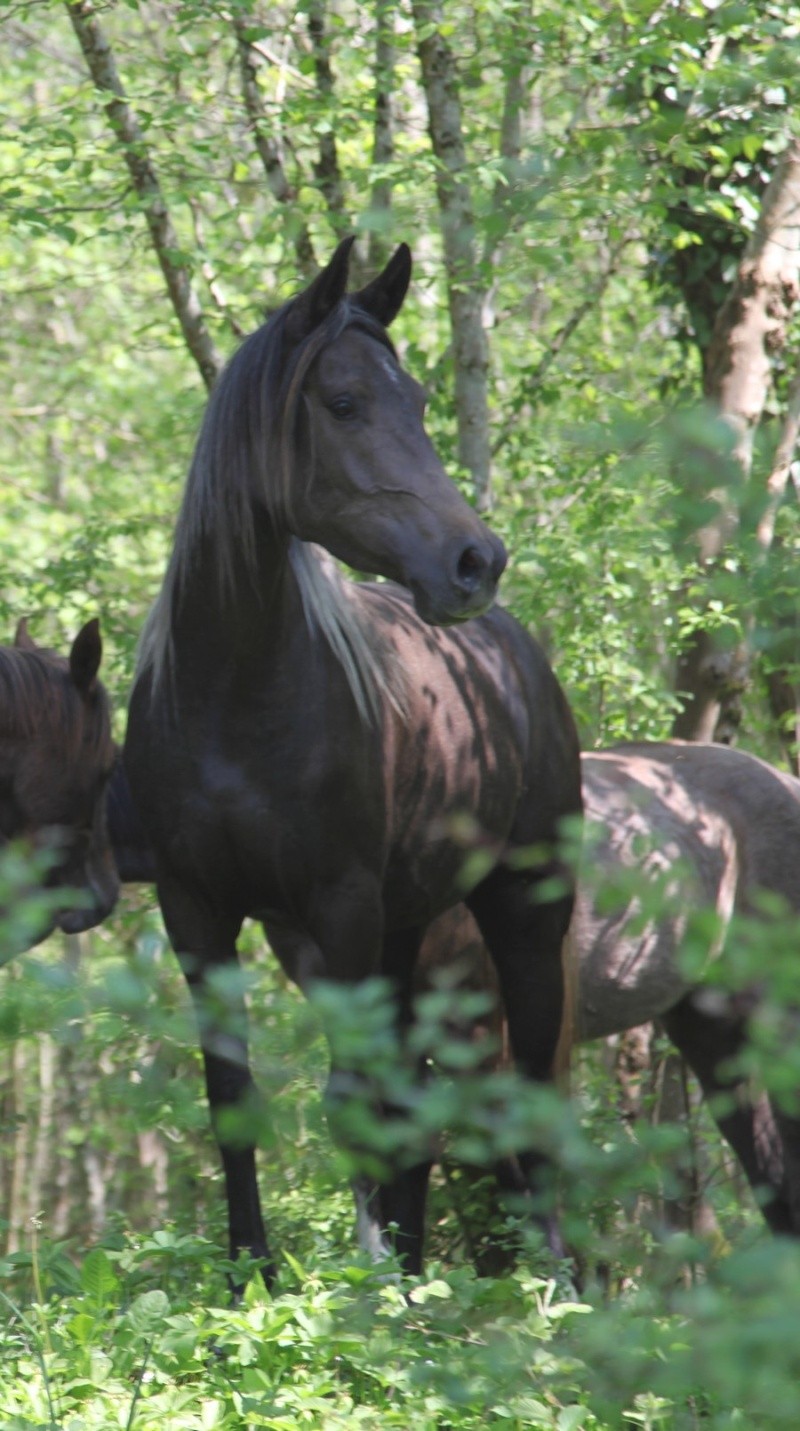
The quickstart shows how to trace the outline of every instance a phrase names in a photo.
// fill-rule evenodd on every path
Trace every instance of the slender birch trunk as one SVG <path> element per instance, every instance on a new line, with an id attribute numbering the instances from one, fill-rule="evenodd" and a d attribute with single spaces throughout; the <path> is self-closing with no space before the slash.
<path id="1" fill-rule="evenodd" d="M 472 197 L 466 176 L 467 162 L 462 130 L 456 61 L 441 31 L 441 7 L 437 0 L 412 0 L 418 50 L 428 111 L 429 132 L 436 161 L 436 183 L 441 219 L 455 370 L 455 395 L 459 463 L 470 473 L 480 509 L 490 505 L 491 460 L 488 403 L 489 352 L 482 316 L 485 292 L 479 271 Z"/>
<path id="2" fill-rule="evenodd" d="M 381 171 L 393 160 L 394 152 L 393 98 L 395 57 L 394 34 L 394 20 L 395 8 L 392 0 L 375 0 L 375 88 L 372 162 L 374 174 L 369 207 L 375 222 L 369 233 L 368 264 L 370 270 L 376 270 L 385 265 L 392 247 L 387 232 L 392 200 L 392 182 Z"/>
<path id="3" fill-rule="evenodd" d="M 343 237 L 349 226 L 349 220 L 345 211 L 343 182 L 339 166 L 337 145 L 333 126 L 334 108 L 334 83 L 325 24 L 326 13 L 325 0 L 309 0 L 307 7 L 308 27 L 320 106 L 326 122 L 319 132 L 319 159 L 314 168 L 319 187 L 325 198 L 332 223 L 337 234 Z"/>
<path id="4" fill-rule="evenodd" d="M 9 1193 L 7 1249 L 9 1253 L 18 1251 L 24 1244 L 27 1215 L 27 1190 L 29 1147 L 29 1125 L 25 1114 L 30 1090 L 28 1074 L 28 1042 L 20 1038 L 15 1044 L 12 1054 L 12 1105 L 15 1121 L 13 1137 L 9 1140 L 11 1144 L 11 1177 Z"/>
<path id="5" fill-rule="evenodd" d="M 171 301 L 185 340 L 207 389 L 211 389 L 224 364 L 207 330 L 199 300 L 190 281 L 188 268 L 175 257 L 180 253 L 180 244 L 136 113 L 126 98 L 112 51 L 90 0 L 66 0 L 66 8 L 95 86 L 103 98 L 103 104 L 112 129 L 121 146 L 134 188 L 140 202 Z"/>
<path id="6" fill-rule="evenodd" d="M 56 1145 L 55 1128 L 55 1097 L 57 1062 L 57 1047 L 53 1039 L 48 1034 L 40 1033 L 38 1037 L 38 1117 L 30 1167 L 28 1192 L 29 1218 L 36 1218 L 50 1201 L 53 1181 L 54 1154 Z"/>
<path id="7" fill-rule="evenodd" d="M 256 150 L 262 163 L 270 190 L 276 200 L 286 212 L 286 224 L 291 237 L 301 277 L 308 282 L 316 275 L 317 265 L 311 236 L 300 209 L 295 206 L 296 190 L 289 181 L 284 168 L 281 137 L 274 133 L 258 81 L 258 71 L 263 62 L 257 47 L 248 39 L 249 25 L 246 16 L 233 14 L 232 22 L 236 39 L 244 103 Z"/>

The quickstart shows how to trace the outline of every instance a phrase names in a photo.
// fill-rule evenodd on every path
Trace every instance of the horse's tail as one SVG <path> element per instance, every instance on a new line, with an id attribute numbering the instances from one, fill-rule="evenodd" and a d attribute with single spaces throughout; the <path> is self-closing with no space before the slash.
<path id="1" fill-rule="evenodd" d="M 570 924 L 562 942 L 561 957 L 564 990 L 562 1019 L 551 1071 L 555 1081 L 564 1091 L 568 1091 L 572 1049 L 576 1038 L 579 965 L 574 912 Z"/>

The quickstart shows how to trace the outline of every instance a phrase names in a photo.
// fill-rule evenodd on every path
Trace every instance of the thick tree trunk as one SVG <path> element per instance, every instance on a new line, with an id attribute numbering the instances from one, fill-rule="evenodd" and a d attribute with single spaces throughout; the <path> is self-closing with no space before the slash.
<path id="1" fill-rule="evenodd" d="M 796 775 L 800 775 L 800 625 L 795 601 L 791 601 L 788 610 L 776 612 L 773 624 L 775 640 L 764 662 L 764 675 L 770 709 L 775 720 L 788 764 Z M 775 532 L 777 512 L 793 472 L 800 431 L 800 370 L 790 385 L 783 424 L 767 486 L 768 501 L 757 530 L 758 540 L 768 563 L 781 553 L 781 543 Z"/>
<path id="2" fill-rule="evenodd" d="M 441 15 L 437 0 L 412 0 L 418 48 L 429 119 L 429 131 L 437 164 L 436 179 L 442 229 L 455 369 L 455 395 L 459 462 L 470 473 L 480 507 L 489 506 L 491 465 L 488 410 L 488 346 L 482 318 L 485 293 L 479 275 L 471 191 L 465 176 L 467 164 L 462 132 L 460 104 L 455 59 L 440 29 Z"/>
<path id="3" fill-rule="evenodd" d="M 789 319 L 798 297 L 800 274 L 800 141 L 793 139 L 779 160 L 763 200 L 759 223 L 747 246 L 730 293 L 719 312 L 705 359 L 704 395 L 732 428 L 733 440 L 731 471 L 745 482 L 750 475 L 754 434 L 763 411 L 769 389 L 774 355 L 784 347 Z M 744 652 L 723 648 L 711 633 L 700 627 L 687 644 L 678 665 L 676 688 L 685 700 L 684 708 L 674 723 L 673 734 L 688 739 L 732 739 L 740 717 Z M 738 521 L 736 494 L 729 480 L 714 494 L 718 513 L 700 535 L 702 572 L 710 578 Z"/>
<path id="4" fill-rule="evenodd" d="M 771 379 L 773 357 L 785 344 L 787 328 L 799 291 L 798 257 L 800 253 L 800 140 L 792 140 L 780 158 L 765 194 L 756 230 L 749 241 L 730 292 L 719 313 L 706 357 L 704 380 L 705 393 L 732 426 L 736 434 L 735 454 L 744 473 L 750 471 L 754 432 L 760 420 Z"/>
<path id="5" fill-rule="evenodd" d="M 94 84 L 104 97 L 104 106 L 114 133 L 118 139 L 150 232 L 151 238 L 184 339 L 198 367 L 206 387 L 210 390 L 224 363 L 207 330 L 199 301 L 190 281 L 188 269 L 176 259 L 180 246 L 136 113 L 126 99 L 111 49 L 98 20 L 91 0 L 67 0 L 66 7 Z"/>

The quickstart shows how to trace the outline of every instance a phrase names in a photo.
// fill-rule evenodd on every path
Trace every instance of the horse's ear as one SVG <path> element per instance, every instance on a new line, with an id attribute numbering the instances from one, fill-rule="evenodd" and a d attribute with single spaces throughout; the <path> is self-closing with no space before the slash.
<path id="1" fill-rule="evenodd" d="M 352 301 L 380 322 L 384 327 L 388 327 L 399 311 L 405 298 L 411 278 L 412 264 L 411 252 L 407 244 L 403 243 L 398 248 L 382 272 L 370 283 L 352 296 Z"/>
<path id="2" fill-rule="evenodd" d="M 74 685 L 84 696 L 93 690 L 100 664 L 102 653 L 102 644 L 98 619 L 94 618 L 85 624 L 76 637 L 71 649 L 69 659 L 69 668 Z"/>
<path id="3" fill-rule="evenodd" d="M 27 620 L 23 617 L 18 623 L 14 638 L 14 647 L 20 649 L 31 651 L 37 650 L 36 644 L 28 631 Z"/>
<path id="4" fill-rule="evenodd" d="M 328 264 L 313 281 L 292 303 L 287 314 L 285 332 L 290 343 L 295 344 L 302 342 L 328 315 L 345 294 L 349 267 L 350 253 L 355 239 L 351 235 L 340 243 Z"/>

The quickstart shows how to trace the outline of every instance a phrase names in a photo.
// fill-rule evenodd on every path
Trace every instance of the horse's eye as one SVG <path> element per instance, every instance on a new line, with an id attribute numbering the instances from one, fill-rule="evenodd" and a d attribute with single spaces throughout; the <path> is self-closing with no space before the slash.
<path id="1" fill-rule="evenodd" d="M 329 405 L 329 409 L 335 418 L 340 419 L 346 419 L 353 415 L 355 408 L 353 400 L 349 395 L 343 394 L 333 399 Z"/>

